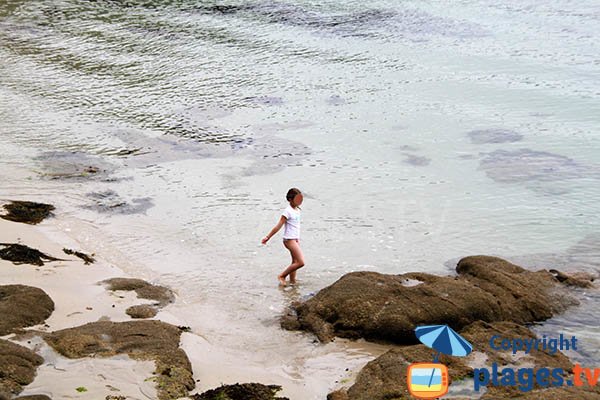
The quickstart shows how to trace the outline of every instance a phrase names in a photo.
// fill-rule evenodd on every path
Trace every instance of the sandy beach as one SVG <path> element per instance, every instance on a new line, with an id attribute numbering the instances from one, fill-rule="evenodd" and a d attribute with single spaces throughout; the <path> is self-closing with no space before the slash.
<path id="1" fill-rule="evenodd" d="M 102 246 L 95 240 L 77 240 L 67 234 L 74 221 L 64 222 L 57 218 L 49 218 L 37 226 L 0 219 L 0 243 L 16 243 L 23 244 L 64 261 L 46 261 L 43 266 L 24 264 L 16 265 L 9 261 L 0 260 L 0 280 L 4 286 L 18 284 L 41 288 L 54 301 L 55 309 L 45 323 L 25 328 L 32 331 L 50 332 L 98 321 L 122 322 L 133 320 L 126 313 L 127 307 L 155 302 L 140 298 L 132 291 L 111 291 L 99 283 L 107 279 L 130 276 L 96 251 Z M 180 346 L 188 356 L 193 368 L 196 391 L 200 392 L 226 384 L 242 382 L 257 382 L 280 385 L 283 389 L 280 394 L 294 400 L 303 399 L 307 391 L 326 393 L 339 384 L 350 384 L 356 373 L 369 358 L 365 357 L 366 350 L 372 354 L 371 359 L 385 351 L 387 346 L 340 340 L 336 344 L 314 346 L 312 364 L 317 371 L 340 363 L 332 348 L 357 354 L 348 358 L 348 364 L 339 365 L 339 380 L 324 385 L 323 380 L 308 376 L 296 376 L 286 369 L 284 360 L 257 365 L 256 360 L 248 359 L 232 350 L 214 344 L 192 325 L 190 331 L 182 333 Z M 33 350 L 44 358 L 44 363 L 39 367 L 34 381 L 23 388 L 21 395 L 43 394 L 53 398 L 101 398 L 118 395 L 131 399 L 157 399 L 157 394 L 153 379 L 154 362 L 134 360 L 125 355 L 103 358 L 69 359 L 57 353 L 36 334 L 16 336 L 11 334 L 3 337 Z M 180 303 L 176 297 L 174 302 L 161 309 L 154 318 L 178 326 L 188 326 L 188 322 L 179 315 L 191 315 L 189 305 Z M 95 262 L 87 265 L 80 258 L 63 253 L 63 247 L 94 255 Z M 125 260 L 125 256 L 113 249 L 110 258 Z"/>

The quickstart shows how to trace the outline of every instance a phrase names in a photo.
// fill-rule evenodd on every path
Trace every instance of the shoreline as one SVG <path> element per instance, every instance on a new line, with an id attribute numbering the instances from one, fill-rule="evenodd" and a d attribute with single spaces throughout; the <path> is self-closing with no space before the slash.
<path id="1" fill-rule="evenodd" d="M 87 357 L 71 360 L 60 355 L 35 332 L 51 332 L 99 321 L 123 322 L 134 320 L 126 314 L 127 307 L 154 303 L 150 300 L 139 298 L 134 291 L 110 290 L 100 282 L 113 278 L 137 278 L 127 270 L 142 271 L 144 265 L 137 265 L 115 249 L 103 247 L 101 235 L 94 236 L 91 230 L 74 231 L 71 227 L 78 224 L 76 220 L 53 217 L 36 226 L 0 219 L 0 243 L 21 243 L 62 260 L 46 262 L 44 266 L 18 265 L 0 259 L 0 278 L 4 285 L 19 284 L 41 288 L 54 301 L 55 309 L 44 323 L 23 329 L 35 331 L 31 334 L 1 337 L 29 348 L 43 357 L 44 363 L 38 367 L 34 381 L 23 388 L 21 395 L 47 395 L 53 398 L 103 398 L 117 395 L 132 399 L 158 399 L 157 389 L 154 384 L 154 362 L 135 360 L 124 354 L 103 358 Z M 188 323 L 199 319 L 187 320 L 198 304 L 186 304 L 176 295 L 172 303 L 159 307 L 156 316 L 152 318 L 183 329 L 178 346 L 189 358 L 196 387 L 189 396 L 225 385 L 255 382 L 283 387 L 279 395 L 294 400 L 306 399 L 307 390 L 314 399 L 348 387 L 353 384 L 363 367 L 396 346 L 337 338 L 335 342 L 311 345 L 305 339 L 312 338 L 310 333 L 292 333 L 276 328 L 282 335 L 295 335 L 299 346 L 309 347 L 310 357 L 304 356 L 303 361 L 321 368 L 328 365 L 334 365 L 343 371 L 335 381 L 328 378 L 315 379 L 314 375 L 301 374 L 283 359 L 261 365 L 257 361 L 271 353 L 253 349 L 258 356 L 251 359 L 249 355 L 223 345 L 213 338 L 203 336 L 201 326 L 188 327 Z M 63 253 L 63 247 L 93 255 L 97 261 L 87 266 L 82 259 Z M 218 317 L 219 309 L 207 313 L 204 306 L 202 318 Z M 293 359 L 303 356 L 292 351 L 289 357 Z M 125 268 L 113 265 L 122 261 Z M 104 255 L 107 251 L 110 255 L 109 261 Z M 357 358 L 351 360 L 354 351 Z M 86 222 L 89 229 L 94 226 Z"/>
<path id="2" fill-rule="evenodd" d="M 0 243 L 21 243 L 64 261 L 51 261 L 42 266 L 25 264 L 17 265 L 0 258 L 0 279 L 4 285 L 19 284 L 41 288 L 54 301 L 55 309 L 43 324 L 27 327 L 23 330 L 48 332 L 75 327 L 101 320 L 116 322 L 133 321 L 125 312 L 129 306 L 154 303 L 139 297 L 132 291 L 111 291 L 99 282 L 112 278 L 131 277 L 126 269 L 137 271 L 143 267 L 127 262 L 122 254 L 112 254 L 107 261 L 101 243 L 90 244 L 87 232 L 83 241 L 75 239 L 65 232 L 76 234 L 70 227 L 75 221 L 52 217 L 37 225 L 32 225 L 0 219 Z M 387 350 L 389 346 L 343 340 L 314 349 L 315 358 L 306 362 L 336 362 L 327 359 L 332 356 L 341 356 L 335 352 L 346 352 L 348 364 L 340 367 L 344 374 L 335 382 L 329 382 L 325 387 L 323 382 L 310 377 L 296 375 L 282 359 L 282 364 L 263 367 L 247 360 L 233 349 L 228 349 L 192 330 L 181 334 L 180 347 L 191 361 L 196 388 L 189 394 L 198 393 L 227 384 L 251 382 L 280 385 L 283 389 L 277 394 L 295 400 L 305 399 L 307 387 L 325 394 L 341 386 L 351 383 L 362 366 Z M 93 358 L 69 359 L 57 354 L 40 336 L 8 334 L 2 338 L 32 349 L 44 358 L 44 363 L 38 368 L 34 381 L 23 388 L 21 395 L 45 394 L 53 398 L 83 398 L 122 395 L 132 399 L 157 399 L 156 389 L 151 382 L 154 362 L 134 360 L 125 355 L 106 358 Z M 180 316 L 189 312 L 189 305 L 181 303 L 177 295 L 174 302 L 159 309 L 157 315 L 149 319 L 162 321 L 177 326 L 188 326 Z M 85 265 L 82 259 L 63 253 L 63 247 L 93 255 L 96 260 L 93 264 Z M 125 262 L 126 268 L 115 266 L 114 259 Z M 365 349 L 372 355 L 368 359 L 364 357 Z M 350 360 L 353 351 L 358 353 L 355 360 Z M 76 389 L 81 387 L 87 390 L 80 393 Z M 292 335 L 299 333 L 281 333 Z"/>

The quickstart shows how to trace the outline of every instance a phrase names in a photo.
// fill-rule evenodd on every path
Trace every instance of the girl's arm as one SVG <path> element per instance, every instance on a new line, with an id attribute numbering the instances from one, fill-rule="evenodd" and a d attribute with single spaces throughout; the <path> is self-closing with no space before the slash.
<path id="1" fill-rule="evenodd" d="M 278 232 L 285 223 L 287 219 L 286 218 L 286 217 L 282 215 L 279 221 L 275 226 L 269 233 L 268 235 L 263 238 L 261 242 L 262 244 L 266 244 L 269 239 Z"/>

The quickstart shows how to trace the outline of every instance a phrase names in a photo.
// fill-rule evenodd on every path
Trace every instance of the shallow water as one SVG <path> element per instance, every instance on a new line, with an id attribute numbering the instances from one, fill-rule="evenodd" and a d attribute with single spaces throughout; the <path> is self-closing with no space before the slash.
<path id="1" fill-rule="evenodd" d="M 207 1 L 48 1 L 44 3 L 0 0 L 0 198 L 30 198 L 57 204 L 65 217 L 59 222 L 93 246 L 114 246 L 138 261 L 129 270 L 177 288 L 194 329 L 241 356 L 260 351 L 255 365 L 283 356 L 288 345 L 301 352 L 290 368 L 300 375 L 310 375 L 310 356 L 300 350 L 307 339 L 278 331 L 277 316 L 290 300 L 307 296 L 352 270 L 367 269 L 395 273 L 417 270 L 448 274 L 448 261 L 476 253 L 518 258 L 531 267 L 553 263 L 599 271 L 600 254 L 576 246 L 591 242 L 599 228 L 600 172 L 600 8 L 595 1 L 541 3 L 533 1 L 465 1 L 448 6 L 446 2 L 262 1 L 214 3 Z M 294 185 L 304 191 L 302 243 L 308 265 L 299 272 L 300 288 L 290 292 L 277 289 L 275 277 L 289 260 L 278 235 L 266 247 L 259 244 L 285 206 L 285 192 Z M 551 329 L 575 330 L 589 342 L 587 360 L 600 361 L 597 296 L 591 296 L 584 306 L 558 319 Z M 76 228 L 71 219 L 87 221 L 97 228 Z"/>

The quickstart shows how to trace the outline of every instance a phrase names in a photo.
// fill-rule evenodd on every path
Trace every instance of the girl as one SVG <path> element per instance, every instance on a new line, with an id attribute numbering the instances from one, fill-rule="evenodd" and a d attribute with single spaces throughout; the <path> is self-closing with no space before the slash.
<path id="1" fill-rule="evenodd" d="M 304 259 L 302 251 L 299 244 L 300 230 L 300 206 L 303 200 L 303 196 L 299 189 L 295 188 L 291 188 L 287 193 L 286 198 L 289 204 L 283 212 L 278 223 L 262 240 L 262 244 L 266 244 L 269 239 L 280 230 L 285 223 L 283 238 L 283 244 L 290 252 L 292 260 L 291 264 L 278 276 L 281 285 L 286 285 L 286 278 L 289 274 L 290 284 L 296 284 L 296 270 L 304 266 Z"/>

